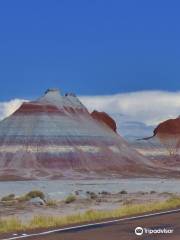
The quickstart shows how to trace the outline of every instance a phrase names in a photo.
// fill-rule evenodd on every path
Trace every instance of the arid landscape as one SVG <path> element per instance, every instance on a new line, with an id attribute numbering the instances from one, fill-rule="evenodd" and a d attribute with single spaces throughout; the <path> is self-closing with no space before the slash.
<path id="1" fill-rule="evenodd" d="M 34 101 L 25 102 L 7 118 L 3 119 L 0 123 L 0 211 L 1 223 L 0 232 L 4 233 L 9 232 L 15 233 L 24 230 L 46 228 L 82 222 L 136 214 L 148 211 L 161 210 L 180 206 L 180 174 L 178 166 L 178 153 L 179 141 L 177 129 L 180 129 L 179 119 L 171 121 L 173 126 L 164 129 L 166 122 L 159 125 L 150 136 L 129 141 L 121 136 L 121 134 L 117 129 L 117 124 L 113 117 L 104 112 L 93 111 L 91 114 L 73 93 L 62 95 L 58 89 L 48 89 L 43 96 Z"/>
<path id="2" fill-rule="evenodd" d="M 154 136 L 141 139 L 137 139 L 135 143 L 131 144 L 121 136 L 121 132 L 117 132 L 117 124 L 111 116 L 104 112 L 93 111 L 91 114 L 74 93 L 68 93 L 64 95 L 57 89 L 48 89 L 43 96 L 34 101 L 27 102 L 23 102 L 21 106 L 7 118 L 3 119 L 0 123 L 0 179 L 5 181 L 12 180 L 54 179 L 87 179 L 112 178 L 153 177 L 179 177 L 179 169 L 176 163 L 178 158 L 179 139 L 177 130 L 180 129 L 180 122 L 178 118 L 171 123 L 172 127 L 166 127 L 164 132 L 163 122 L 154 131 Z M 152 147 L 151 138 L 156 139 L 155 144 L 156 153 Z M 151 157 L 147 156 L 148 148 L 151 152 Z"/>
<path id="3" fill-rule="evenodd" d="M 0 1 L 0 240 L 137 240 L 138 235 L 141 240 L 163 239 L 180 240 L 180 76 L 180 49 L 179 45 L 180 35 L 180 1 L 119 1 L 95 0 L 81 1 L 33 0 L 29 1 L 17 0 Z M 174 234 L 163 235 L 170 232 Z"/>
<path id="4" fill-rule="evenodd" d="M 26 198 L 26 197 L 22 200 L 23 196 L 14 196 L 14 200 L 10 194 L 8 200 L 8 196 L 1 198 L 1 208 L 0 212 L 1 216 L 5 216 L 10 218 L 15 217 L 23 221 L 24 222 L 28 222 L 36 216 L 46 217 L 49 216 L 57 217 L 60 216 L 62 217 L 82 213 L 93 210 L 109 211 L 117 209 L 127 205 L 138 204 L 154 203 L 164 201 L 169 199 L 174 196 L 179 196 L 175 194 L 168 192 L 161 192 L 159 193 L 154 191 L 146 192 L 141 191 L 132 193 L 123 190 L 118 193 L 112 193 L 104 191 L 98 193 L 92 192 L 87 191 L 83 196 L 79 196 L 79 192 L 73 193 L 68 195 L 63 199 L 59 200 L 51 198 L 46 197 L 42 198 L 38 197 L 39 191 L 36 198 Z"/>
<path id="5" fill-rule="evenodd" d="M 64 180 L 38 181 L 26 181 L 0 182 L 0 194 L 0 210 L 1 222 L 0 233 L 11 232 L 13 234 L 20 232 L 24 229 L 28 229 L 35 228 L 39 229 L 47 227 L 54 227 L 69 224 L 73 222 L 76 223 L 108 218 L 119 212 L 118 216 L 131 215 L 156 209 L 158 210 L 172 208 L 180 206 L 180 184 L 179 180 L 173 179 L 138 179 L 81 180 L 76 181 Z"/>
<path id="6" fill-rule="evenodd" d="M 150 206 L 149 211 L 152 208 L 157 206 L 157 209 L 161 209 L 161 204 L 167 201 L 172 201 L 172 207 L 180 204 L 180 195 L 175 189 L 171 189 L 170 192 L 161 192 L 153 190 L 149 191 L 141 191 L 129 192 L 126 190 L 117 190 L 113 192 L 103 191 L 97 191 L 102 189 L 102 185 L 90 186 L 87 185 L 82 189 L 93 189 L 96 191 L 85 191 L 80 189 L 63 196 L 58 194 L 57 192 L 53 194 L 46 194 L 39 190 L 34 190 L 20 195 L 10 194 L 2 197 L 0 203 L 0 209 L 1 223 L 0 232 L 16 232 L 23 228 L 19 227 L 22 224 L 29 226 L 28 228 L 56 227 L 54 222 L 57 218 L 61 226 L 63 223 L 63 219 L 67 219 L 64 224 L 72 223 L 70 219 L 73 217 L 75 222 L 81 221 L 79 216 L 90 213 L 94 214 L 94 220 L 96 220 L 96 213 L 103 214 L 102 219 L 116 211 L 123 211 L 126 209 L 125 213 L 130 215 L 136 213 L 135 209 L 137 209 L 137 213 L 146 211 L 145 206 Z M 147 183 L 149 190 L 156 183 L 152 181 L 148 182 Z M 169 182 L 169 189 L 175 183 Z M 92 219 L 87 216 L 87 220 L 83 221 L 89 221 Z M 118 187 L 118 180 L 116 183 L 112 183 Z M 162 184 L 161 191 L 165 185 L 167 183 Z M 136 183 L 137 187 L 141 184 Z M 141 210 L 138 210 L 138 205 Z M 6 225 L 4 221 L 8 223 Z"/>

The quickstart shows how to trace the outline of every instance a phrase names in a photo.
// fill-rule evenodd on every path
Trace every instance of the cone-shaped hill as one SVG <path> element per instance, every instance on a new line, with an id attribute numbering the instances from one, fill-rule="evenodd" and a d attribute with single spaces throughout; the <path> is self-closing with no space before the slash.
<path id="1" fill-rule="evenodd" d="M 120 176 L 135 176 L 150 174 L 152 168 L 150 162 L 139 154 L 126 143 L 116 132 L 116 124 L 113 119 L 105 113 L 95 112 L 91 115 L 85 107 L 74 94 L 61 95 L 57 89 L 48 89 L 43 96 L 35 101 L 25 102 L 10 116 L 0 122 L 0 179 L 8 180 L 9 179 L 32 179 L 47 178 L 51 179 L 62 178 L 82 178 L 108 176 L 112 176 L 117 174 Z"/>

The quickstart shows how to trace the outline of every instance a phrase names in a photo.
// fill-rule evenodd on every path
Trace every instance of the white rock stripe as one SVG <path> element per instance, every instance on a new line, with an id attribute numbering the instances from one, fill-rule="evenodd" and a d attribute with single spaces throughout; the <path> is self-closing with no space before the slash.
<path id="1" fill-rule="evenodd" d="M 58 232 L 68 231 L 70 230 L 81 229 L 89 227 L 98 226 L 114 223 L 126 221 L 130 220 L 134 220 L 144 218 L 155 216 L 158 216 L 167 214 L 176 213 L 180 212 L 180 209 L 174 209 L 176 210 L 171 210 L 154 213 L 147 214 L 131 217 L 122 218 L 113 220 L 100 222 L 96 223 L 92 223 L 88 224 L 74 226 L 72 227 L 68 227 L 56 229 L 48 231 L 46 231 L 39 233 L 28 234 L 24 234 L 14 237 L 6 238 L 0 240 L 10 240 L 21 239 L 30 237 L 41 236 L 50 234 Z"/>
<path id="2" fill-rule="evenodd" d="M 0 153 L 15 153 L 19 151 L 29 152 L 34 153 L 52 153 L 67 153 L 74 152 L 78 150 L 85 152 L 96 153 L 100 152 L 101 151 L 100 147 L 93 146 L 87 145 L 78 145 L 70 146 L 52 145 L 37 146 L 31 145 L 25 146 L 18 144 L 20 145 L 15 144 L 17 145 L 8 145 L 0 146 Z M 121 151 L 115 146 L 112 146 L 108 147 L 112 152 L 118 153 Z"/>
<path id="3" fill-rule="evenodd" d="M 79 145 L 75 146 L 68 146 L 52 145 L 36 146 L 30 145 L 26 146 L 20 145 L 8 145 L 0 147 L 0 154 L 2 151 L 2 153 L 6 152 L 15 153 L 19 151 L 29 152 L 34 153 L 38 152 L 41 153 L 66 153 L 75 152 L 76 150 L 80 150 L 84 152 L 99 152 L 99 148 L 94 146 L 83 146 Z"/>

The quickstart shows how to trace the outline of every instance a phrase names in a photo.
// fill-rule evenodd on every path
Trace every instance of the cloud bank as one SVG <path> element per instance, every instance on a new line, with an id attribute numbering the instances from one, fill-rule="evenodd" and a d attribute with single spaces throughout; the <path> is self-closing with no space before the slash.
<path id="1" fill-rule="evenodd" d="M 119 113 L 128 117 L 132 121 L 136 121 L 144 123 L 147 125 L 155 125 L 162 121 L 167 119 L 176 117 L 180 115 L 180 92 L 151 91 L 139 91 L 141 92 L 136 92 L 120 94 L 103 96 L 84 96 L 80 98 L 82 102 L 86 105 L 89 110 L 98 109 L 96 110 L 105 111 L 112 114 Z"/>
<path id="2" fill-rule="evenodd" d="M 120 94 L 111 95 L 103 96 L 79 96 L 80 99 L 87 108 L 91 111 L 95 109 L 101 111 L 105 111 L 111 114 L 120 114 L 130 121 L 136 121 L 141 122 L 147 125 L 155 125 L 162 121 L 167 119 L 176 117 L 180 115 L 180 92 L 175 92 L 153 91 L 143 91 L 139 92 L 136 92 Z M 0 119 L 3 119 L 11 114 L 21 105 L 23 101 L 28 101 L 23 99 L 14 99 L 7 102 L 0 102 Z"/>

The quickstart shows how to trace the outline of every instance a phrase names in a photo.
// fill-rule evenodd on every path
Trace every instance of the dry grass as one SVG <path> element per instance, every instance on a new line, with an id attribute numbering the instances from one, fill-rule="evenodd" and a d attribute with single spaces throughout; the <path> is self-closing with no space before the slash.
<path id="1" fill-rule="evenodd" d="M 57 207 L 58 205 L 58 201 L 50 199 L 46 201 L 46 206 L 51 207 Z"/>
<path id="2" fill-rule="evenodd" d="M 31 191 L 27 193 L 26 194 L 16 198 L 18 201 L 23 202 L 29 201 L 30 199 L 38 197 L 42 199 L 43 201 L 45 197 L 45 196 L 43 192 L 38 190 L 35 190 Z"/>
<path id="3" fill-rule="evenodd" d="M 1 201 L 10 201 L 14 200 L 15 196 L 14 194 L 10 194 L 1 198 Z"/>
<path id="4" fill-rule="evenodd" d="M 128 216 L 135 214 L 141 214 L 147 212 L 164 210 L 167 209 L 180 207 L 180 197 L 178 197 L 174 196 L 167 200 L 162 202 L 158 202 L 143 204 L 129 204 L 120 208 L 113 210 L 105 211 L 89 210 L 84 213 L 81 213 L 68 216 L 34 216 L 29 222 L 25 224 L 20 221 L 20 220 L 16 218 L 12 218 L 2 219 L 0 221 L 0 232 L 8 232 L 29 229 L 42 228 L 55 227 L 59 226 L 58 227 L 70 224 L 95 221 L 106 219 L 109 218 L 114 218 Z"/>
<path id="5" fill-rule="evenodd" d="M 67 196 L 66 200 L 65 198 L 65 203 L 69 204 L 70 203 L 74 202 L 76 200 L 76 196 L 72 194 L 68 195 L 70 196 Z"/>
<path id="6" fill-rule="evenodd" d="M 20 219 L 13 217 L 5 219 L 0 219 L 0 232 L 7 232 L 16 231 L 23 230 L 24 228 L 24 227 Z"/>

